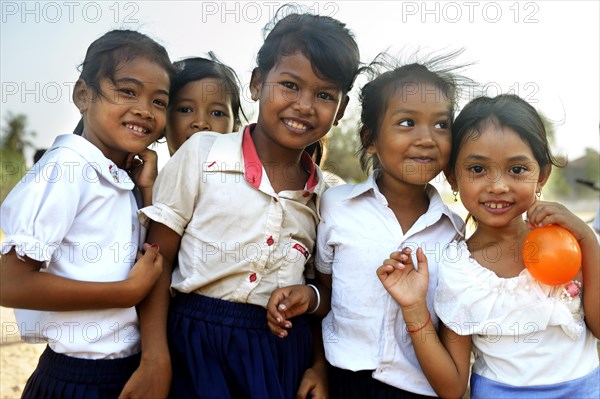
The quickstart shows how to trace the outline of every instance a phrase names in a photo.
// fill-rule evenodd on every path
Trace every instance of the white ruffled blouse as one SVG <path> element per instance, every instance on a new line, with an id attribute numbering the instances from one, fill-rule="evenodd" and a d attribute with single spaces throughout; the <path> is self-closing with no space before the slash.
<path id="1" fill-rule="evenodd" d="M 439 279 L 434 304 L 437 315 L 447 327 L 460 335 L 472 335 L 475 358 L 473 372 L 496 381 L 519 386 L 528 386 L 559 383 L 581 377 L 598 367 L 598 358 L 595 339 L 585 326 L 583 309 L 581 301 L 581 286 L 576 280 L 560 286 L 548 286 L 535 280 L 526 269 L 514 278 L 501 278 L 472 259 L 466 243 L 462 241 L 449 244 L 439 267 Z"/>

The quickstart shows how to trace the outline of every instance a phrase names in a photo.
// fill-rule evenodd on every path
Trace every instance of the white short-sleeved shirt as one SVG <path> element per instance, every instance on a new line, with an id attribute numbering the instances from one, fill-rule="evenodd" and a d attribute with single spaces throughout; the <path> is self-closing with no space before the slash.
<path id="1" fill-rule="evenodd" d="M 153 206 L 140 210 L 140 219 L 149 218 L 166 226 L 182 236 L 177 265 L 172 276 L 172 289 L 186 293 L 192 292 L 229 301 L 266 306 L 272 292 L 280 287 L 304 283 L 304 273 L 315 244 L 316 226 L 319 220 L 319 200 L 325 186 L 321 172 L 306 153 L 302 160 L 311 173 L 304 190 L 274 192 L 263 165 L 259 159 L 250 133 L 252 126 L 248 126 L 238 132 L 225 135 L 208 132 L 194 135 L 177 151 L 160 172 L 155 187 Z"/>
<path id="2" fill-rule="evenodd" d="M 435 395 L 420 367 L 402 316 L 401 308 L 385 289 L 376 274 L 376 270 L 391 253 L 406 247 L 422 247 L 428 258 L 430 280 L 427 301 L 433 322 L 437 325 L 438 320 L 433 311 L 433 293 L 437 284 L 438 263 L 444 246 L 455 238 L 463 226 L 462 219 L 447 208 L 434 186 L 428 186 L 426 190 L 430 200 L 429 208 L 407 232 L 403 232 L 385 197 L 380 193 L 373 173 L 366 182 L 354 185 L 344 185 L 333 187 L 324 194 L 321 204 L 322 220 L 318 228 L 316 265 L 317 271 L 332 275 L 332 287 L 331 310 L 323 321 L 322 328 L 326 358 L 334 366 L 349 370 L 374 370 L 373 378 L 407 391 L 425 395 Z"/>
<path id="3" fill-rule="evenodd" d="M 514 278 L 501 278 L 472 259 L 466 243 L 461 241 L 449 246 L 440 266 L 439 283 L 435 298 L 435 308 L 439 318 L 451 329 L 461 335 L 472 335 L 473 351 L 475 355 L 474 373 L 495 381 L 515 386 L 530 386 L 556 384 L 576 379 L 587 375 L 597 368 L 599 363 L 596 345 L 597 341 L 585 325 L 580 290 L 578 295 L 571 297 L 563 291 L 565 285 L 549 286 L 536 281 L 526 269 Z"/>
<path id="4" fill-rule="evenodd" d="M 133 191 L 134 185 L 126 172 L 120 169 L 89 141 L 73 133 L 56 137 L 53 145 L 8 195 L 1 207 L 1 227 L 6 234 L 1 253 L 6 254 L 14 247 L 18 255 L 43 262 L 42 272 L 82 281 L 110 282 L 125 280 L 135 261 L 136 254 L 144 233 L 137 219 L 138 206 Z M 137 311 L 133 308 L 59 312 L 53 311 L 14 310 L 22 339 L 31 342 L 47 342 L 53 351 L 70 356 L 89 359 L 120 358 L 139 352 L 139 336 Z"/>

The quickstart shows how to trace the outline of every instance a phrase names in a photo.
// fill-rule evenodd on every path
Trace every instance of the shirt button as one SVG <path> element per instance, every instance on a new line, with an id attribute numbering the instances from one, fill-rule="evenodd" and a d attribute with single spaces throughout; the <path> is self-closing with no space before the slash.
<path id="1" fill-rule="evenodd" d="M 302 197 L 307 197 L 311 195 L 311 193 L 307 191 L 304 191 L 302 195 L 304 196 Z"/>
<path id="2" fill-rule="evenodd" d="M 273 198 L 274 202 L 278 202 L 278 199 L 274 197 Z"/>
<path id="3" fill-rule="evenodd" d="M 269 246 L 273 245 L 274 241 L 273 237 L 271 235 L 267 240 L 266 242 L 268 246 Z"/>
<path id="4" fill-rule="evenodd" d="M 252 283 L 256 281 L 257 277 L 256 273 L 254 273 L 249 276 L 249 281 Z"/>

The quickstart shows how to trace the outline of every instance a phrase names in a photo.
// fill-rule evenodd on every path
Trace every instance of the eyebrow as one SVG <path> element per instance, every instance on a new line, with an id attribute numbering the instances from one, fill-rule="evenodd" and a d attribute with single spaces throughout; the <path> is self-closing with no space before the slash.
<path id="1" fill-rule="evenodd" d="M 137 79 L 129 77 L 123 77 L 121 78 L 115 79 L 116 84 L 117 83 L 130 83 L 135 85 L 139 88 L 144 86 L 143 82 Z M 156 92 L 157 92 L 164 95 L 168 97 L 170 93 L 166 90 L 162 89 L 157 89 Z"/>
<path id="2" fill-rule="evenodd" d="M 392 116 L 394 116 L 398 114 L 420 114 L 423 112 L 411 109 L 398 109 L 393 112 L 392 111 Z M 442 111 L 444 112 L 439 112 L 432 115 L 435 117 L 444 117 L 449 118 L 450 116 L 450 112 L 448 111 Z"/>
<path id="3" fill-rule="evenodd" d="M 303 83 L 306 81 L 299 76 L 291 72 L 284 71 L 280 73 L 282 74 L 280 75 L 287 75 Z M 336 84 L 330 84 L 329 86 L 325 86 L 325 85 L 319 87 L 320 90 L 333 90 L 337 91 L 341 90 L 339 86 Z"/>
<path id="4" fill-rule="evenodd" d="M 180 98 L 176 100 L 172 103 L 176 104 L 184 102 L 188 102 L 197 103 L 197 100 L 190 98 Z M 207 104 L 210 105 L 218 105 L 227 108 L 228 105 L 225 103 L 218 101 L 213 101 Z"/>
<path id="5" fill-rule="evenodd" d="M 532 162 L 531 158 L 525 155 L 516 155 L 506 159 L 506 161 L 511 162 Z M 465 158 L 465 161 L 486 161 L 490 159 L 490 158 L 482 155 L 476 154 L 471 154 Z"/>

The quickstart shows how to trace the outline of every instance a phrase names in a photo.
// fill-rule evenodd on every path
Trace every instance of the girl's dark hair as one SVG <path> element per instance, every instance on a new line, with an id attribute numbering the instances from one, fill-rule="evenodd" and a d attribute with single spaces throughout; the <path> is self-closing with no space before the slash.
<path id="1" fill-rule="evenodd" d="M 171 81 L 174 73 L 174 68 L 164 47 L 140 32 L 128 30 L 111 30 L 96 40 L 88 47 L 85 58 L 78 68 L 80 72 L 79 79 L 83 80 L 91 89 L 94 95 L 101 96 L 100 83 L 103 79 L 107 78 L 114 82 L 114 77 L 119 65 L 129 62 L 137 58 L 144 58 L 161 66 L 168 74 Z M 74 132 L 80 136 L 83 132 L 83 119 L 81 119 Z"/>
<path id="2" fill-rule="evenodd" d="M 490 124 L 511 128 L 521 139 L 529 145 L 536 160 L 542 170 L 552 165 L 559 167 L 565 166 L 552 155 L 547 137 L 543 120 L 534 107 L 516 95 L 504 94 L 493 98 L 487 97 L 480 97 L 473 100 L 462 109 L 452 126 L 452 150 L 449 165 L 450 171 L 455 169 L 457 157 L 462 144 L 470 139 L 479 137 L 482 131 Z"/>
<path id="3" fill-rule="evenodd" d="M 240 127 L 241 123 L 241 114 L 246 122 L 247 118 L 241 106 L 240 85 L 238 76 L 233 69 L 219 61 L 216 57 L 213 52 L 208 52 L 209 58 L 194 57 L 181 60 L 173 63 L 176 73 L 172 81 L 169 95 L 171 104 L 173 102 L 178 93 L 187 83 L 207 78 L 213 78 L 221 80 L 225 86 L 225 91 L 231 102 L 234 122 L 234 126 Z"/>
<path id="4" fill-rule="evenodd" d="M 359 131 L 361 145 L 358 153 L 363 171 L 367 173 L 371 166 L 376 170 L 379 166 L 378 158 L 368 153 L 368 148 L 377 140 L 381 123 L 391 96 L 399 92 L 409 91 L 414 92 L 417 86 L 426 83 L 433 84 L 443 96 L 435 101 L 450 101 L 450 122 L 454 119 L 461 88 L 464 85 L 473 85 L 472 80 L 455 73 L 468 65 L 451 66 L 447 65 L 465 50 L 459 50 L 448 54 L 437 56 L 427 60 L 403 65 L 386 53 L 379 54 L 372 63 L 362 69 L 361 73 L 365 73 L 371 80 L 363 86 L 359 98 L 361 105 L 361 115 Z"/>
<path id="5" fill-rule="evenodd" d="M 257 71 L 264 77 L 278 62 L 282 56 L 291 55 L 297 52 L 302 53 L 311 63 L 314 71 L 317 76 L 337 83 L 344 94 L 348 93 L 352 88 L 359 67 L 360 59 L 358 46 L 350 30 L 346 28 L 345 24 L 333 18 L 326 16 L 313 15 L 308 13 L 298 13 L 296 8 L 284 5 L 277 12 L 273 20 L 264 29 L 265 40 L 258 53 L 257 60 Z"/>

